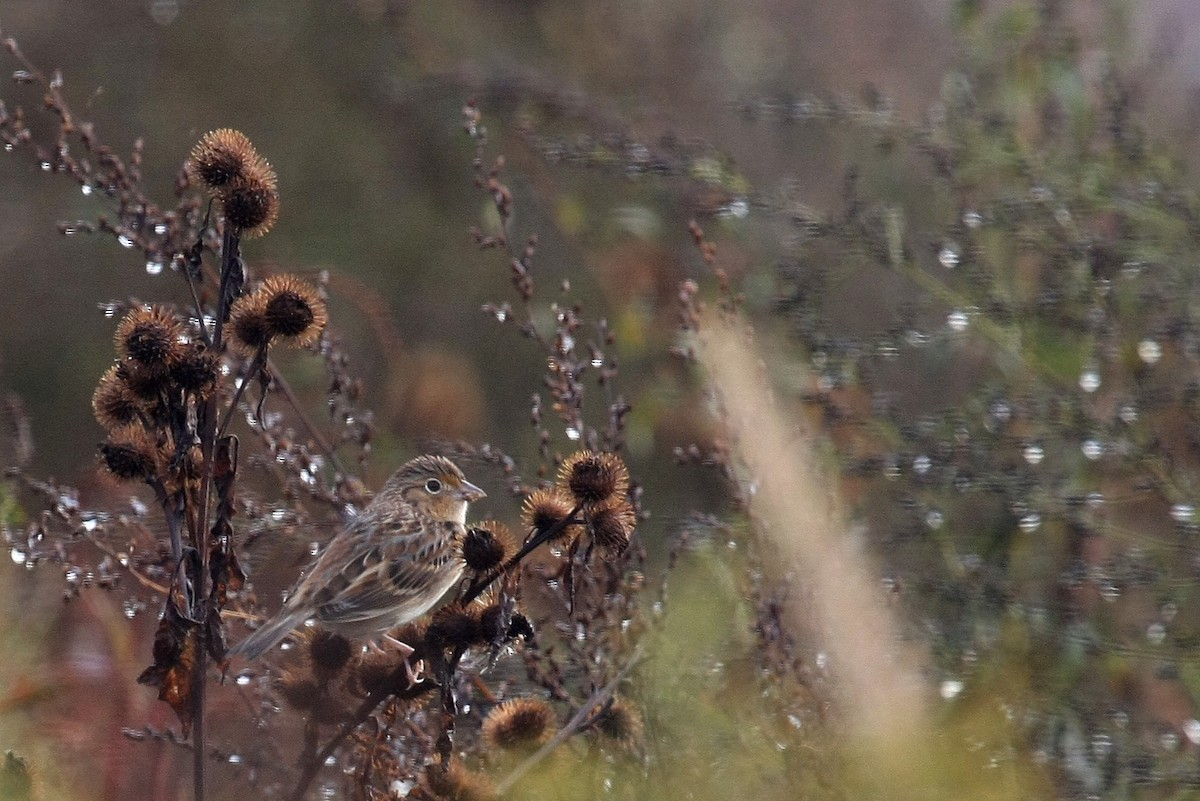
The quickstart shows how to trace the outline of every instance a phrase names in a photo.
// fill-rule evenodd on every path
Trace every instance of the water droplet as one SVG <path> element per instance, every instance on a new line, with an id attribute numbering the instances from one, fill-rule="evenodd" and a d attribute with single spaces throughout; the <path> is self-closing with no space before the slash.
<path id="1" fill-rule="evenodd" d="M 241 763 L 242 759 L 240 755 L 235 753 L 228 756 L 228 763 L 236 765 Z"/>
<path id="2" fill-rule="evenodd" d="M 957 243 L 952 242 L 946 242 L 942 247 L 938 255 L 938 260 L 942 267 L 949 269 L 954 269 L 959 265 L 960 257 Z"/>
<path id="3" fill-rule="evenodd" d="M 939 529 L 944 523 L 944 514 L 938 510 L 930 510 L 926 515 L 925 521 L 928 527 L 932 529 Z"/>
<path id="4" fill-rule="evenodd" d="M 829 657 L 827 653 L 823 651 L 816 653 L 815 663 L 819 670 L 825 670 L 828 666 Z"/>
<path id="5" fill-rule="evenodd" d="M 1042 446 L 1034 443 L 1026 445 L 1023 454 L 1026 462 L 1032 466 L 1036 466 L 1042 462 L 1044 458 L 1044 450 Z"/>
<path id="6" fill-rule="evenodd" d="M 1126 404 L 1121 407 L 1118 413 L 1119 418 L 1124 424 L 1131 425 L 1137 421 L 1138 417 L 1138 412 L 1136 407 L 1131 404 Z"/>
<path id="7" fill-rule="evenodd" d="M 969 319 L 967 314 L 961 310 L 954 310 L 949 315 L 947 319 L 947 324 L 951 330 L 958 332 L 965 331 L 969 325 Z"/>
<path id="8" fill-rule="evenodd" d="M 983 223 L 983 217 L 978 211 L 971 210 L 964 213 L 962 220 L 964 225 L 971 230 L 979 228 Z"/>
<path id="9" fill-rule="evenodd" d="M 129 500 L 129 504 L 133 514 L 139 517 L 143 517 L 148 513 L 148 509 L 145 503 L 139 498 L 133 495 Z"/>
<path id="10" fill-rule="evenodd" d="M 576 441 L 580 439 L 580 433 L 579 429 L 573 426 L 569 426 L 565 428 L 565 433 L 568 439 L 572 441 Z"/>
<path id="11" fill-rule="evenodd" d="M 26 564 L 27 556 L 25 552 L 13 547 L 10 551 L 10 556 L 13 562 L 18 565 Z"/>
<path id="12" fill-rule="evenodd" d="M 1104 758 L 1112 749 L 1113 741 L 1110 735 L 1099 733 L 1092 738 L 1091 745 L 1091 749 L 1094 756 L 1098 758 Z"/>
<path id="13" fill-rule="evenodd" d="M 1101 380 L 1099 372 L 1095 367 L 1089 367 L 1084 370 L 1079 379 L 1079 385 L 1082 390 L 1088 393 L 1093 393 L 1101 386 Z"/>
<path id="14" fill-rule="evenodd" d="M 1167 751 L 1175 751 L 1179 745 L 1179 736 L 1172 731 L 1161 734 L 1160 743 L 1163 749 Z"/>
<path id="15" fill-rule="evenodd" d="M 1098 491 L 1093 491 L 1088 494 L 1086 502 L 1089 507 L 1095 509 L 1103 505 L 1105 501 L 1104 495 Z"/>
<path id="16" fill-rule="evenodd" d="M 123 614 L 126 618 L 131 620 L 135 618 L 141 609 L 141 603 L 134 599 L 126 599 L 122 605 Z"/>
<path id="17" fill-rule="evenodd" d="M 992 403 L 989 410 L 990 414 L 997 422 L 1006 423 L 1010 420 L 1012 412 L 1010 404 L 1006 401 L 1002 399 L 998 399 Z"/>
<path id="18" fill-rule="evenodd" d="M 508 310 L 502 307 L 495 310 L 494 315 L 497 321 L 502 323 L 506 321 L 508 317 Z"/>
<path id="19" fill-rule="evenodd" d="M 40 164 L 40 168 L 44 171 L 51 171 L 51 163 L 48 161 L 42 161 Z"/>
<path id="20" fill-rule="evenodd" d="M 1178 613 L 1178 607 L 1173 601 L 1165 602 L 1160 609 L 1160 615 L 1165 623 L 1169 623 L 1174 620 L 1174 619 Z"/>
<path id="21" fill-rule="evenodd" d="M 931 469 L 932 461 L 928 455 L 918 455 L 913 461 L 913 470 L 919 475 L 924 475 Z"/>
<path id="22" fill-rule="evenodd" d="M 88 196 L 92 194 L 94 190 L 90 184 L 81 184 L 81 192 L 84 196 Z"/>
<path id="23" fill-rule="evenodd" d="M 1105 601 L 1112 602 L 1116 601 L 1120 596 L 1121 592 L 1119 587 L 1115 584 L 1110 582 L 1103 584 L 1100 588 L 1100 595 Z"/>
<path id="24" fill-rule="evenodd" d="M 1151 365 L 1155 364 L 1161 359 L 1162 353 L 1162 348 L 1160 344 L 1154 340 L 1146 339 L 1139 342 L 1137 350 L 1139 358 L 1145 363 Z"/>
<path id="25" fill-rule="evenodd" d="M 1041 515 L 1035 512 L 1031 512 L 1021 517 L 1019 524 L 1020 529 L 1026 533 L 1031 533 L 1039 528 L 1042 522 Z"/>
<path id="26" fill-rule="evenodd" d="M 944 700 L 951 700 L 958 696 L 964 689 L 964 682 L 957 679 L 946 679 L 941 683 L 939 691 L 941 696 Z"/>
<path id="27" fill-rule="evenodd" d="M 1193 718 L 1184 722 L 1182 726 L 1183 733 L 1192 744 L 1200 744 L 1200 720 Z"/>
<path id="28" fill-rule="evenodd" d="M 1091 461 L 1097 460 L 1103 456 L 1104 450 L 1104 445 L 1097 439 L 1091 438 L 1084 441 L 1081 445 L 1081 451 L 1086 458 Z"/>
<path id="29" fill-rule="evenodd" d="M 148 274 L 154 276 L 161 274 L 163 272 L 164 266 L 163 262 L 154 260 L 148 260 L 145 265 L 145 269 Z"/>
<path id="30" fill-rule="evenodd" d="M 1171 518 L 1176 522 L 1181 523 L 1185 523 L 1193 521 L 1195 517 L 1195 506 L 1185 503 L 1177 503 L 1172 506 L 1170 512 Z"/>
<path id="31" fill-rule="evenodd" d="M 125 234 L 118 235 L 118 241 L 121 246 L 127 249 L 131 248 L 135 245 L 134 240 Z"/>
<path id="32" fill-rule="evenodd" d="M 1069 210 L 1065 207 L 1060 207 L 1054 211 L 1055 220 L 1060 226 L 1065 227 L 1071 224 L 1072 220 L 1072 216 Z"/>
<path id="33" fill-rule="evenodd" d="M 1164 641 L 1166 637 L 1166 627 L 1160 622 L 1154 622 L 1147 627 L 1146 636 L 1148 641 L 1153 645 L 1161 645 Z"/>
<path id="34" fill-rule="evenodd" d="M 252 672 L 243 670 L 236 675 L 235 683 L 239 686 L 246 686 L 250 684 L 253 678 Z"/>

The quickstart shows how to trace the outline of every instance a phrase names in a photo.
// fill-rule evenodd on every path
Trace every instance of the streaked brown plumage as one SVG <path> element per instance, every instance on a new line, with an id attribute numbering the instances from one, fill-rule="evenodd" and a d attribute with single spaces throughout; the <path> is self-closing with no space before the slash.
<path id="1" fill-rule="evenodd" d="M 425 613 L 462 576 L 463 566 L 459 545 L 463 536 L 468 502 L 485 497 L 484 492 L 467 481 L 457 466 L 443 457 L 427 455 L 411 460 L 396 471 L 379 494 L 330 543 L 292 593 L 281 611 L 231 650 L 229 654 L 255 658 L 282 640 L 288 633 L 312 617 L 325 628 L 352 638 L 374 638 Z"/>

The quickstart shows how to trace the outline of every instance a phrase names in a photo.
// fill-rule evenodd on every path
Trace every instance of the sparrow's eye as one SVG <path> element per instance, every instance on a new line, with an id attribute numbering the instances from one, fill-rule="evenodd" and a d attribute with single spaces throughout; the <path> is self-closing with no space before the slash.
<path id="1" fill-rule="evenodd" d="M 436 494 L 440 492 L 443 486 L 441 481 L 435 478 L 430 478 L 425 484 L 425 490 L 431 494 Z"/>

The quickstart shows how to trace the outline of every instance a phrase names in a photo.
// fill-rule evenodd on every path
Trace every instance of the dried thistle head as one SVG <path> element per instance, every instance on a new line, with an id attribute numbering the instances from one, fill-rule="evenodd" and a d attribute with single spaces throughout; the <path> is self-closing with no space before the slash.
<path id="1" fill-rule="evenodd" d="M 642 743 L 644 728 L 642 716 L 636 708 L 622 699 L 616 698 L 606 708 L 601 707 L 596 710 L 598 716 L 594 725 L 597 732 L 627 749 L 635 749 Z"/>
<path id="2" fill-rule="evenodd" d="M 170 367 L 170 379 L 178 387 L 197 396 L 204 397 L 216 386 L 218 361 L 216 354 L 201 345 L 192 343 L 180 347 L 176 360 Z"/>
<path id="3" fill-rule="evenodd" d="M 115 365 L 117 378 L 124 382 L 132 394 L 148 405 L 160 400 L 162 391 L 169 388 L 170 382 L 169 372 L 157 369 L 145 367 L 127 359 Z"/>
<path id="4" fill-rule="evenodd" d="M 307 347 L 316 341 L 329 321 L 325 303 L 312 285 L 294 276 L 285 274 L 268 277 L 256 292 L 263 294 L 265 323 L 269 334 L 273 340 L 286 345 L 298 347 Z"/>
<path id="5" fill-rule="evenodd" d="M 351 691 L 364 696 L 371 693 L 400 696 L 412 689 L 407 672 L 404 668 L 405 657 L 396 649 L 382 652 L 367 651 L 358 655 L 349 665 L 346 685 Z M 388 632 L 390 637 L 414 647 L 424 641 L 428 625 L 425 621 L 413 621 Z"/>
<path id="6" fill-rule="evenodd" d="M 481 774 L 467 770 L 459 761 L 453 761 L 447 766 L 437 763 L 429 765 L 424 774 L 424 782 L 427 789 L 432 796 L 443 801 L 493 801 L 496 797 L 496 788 L 490 779 Z"/>
<path id="7" fill-rule="evenodd" d="M 627 494 L 629 478 L 627 469 L 620 457 L 613 453 L 584 450 L 574 453 L 564 461 L 559 470 L 559 486 L 579 503 L 588 508 L 607 502 L 614 498 L 622 498 Z"/>
<path id="8" fill-rule="evenodd" d="M 205 134 L 193 149 L 185 167 L 192 181 L 203 185 L 211 191 L 216 191 L 245 176 L 251 166 L 262 160 L 249 140 L 242 132 L 224 127 Z"/>
<path id="9" fill-rule="evenodd" d="M 426 637 L 427 642 L 437 647 L 467 647 L 487 642 L 491 638 L 483 635 L 480 620 L 484 608 L 481 604 L 473 603 L 466 604 L 452 603 L 439 609 L 432 617 Z"/>
<path id="10" fill-rule="evenodd" d="M 469 527 L 466 532 L 461 545 L 463 558 L 468 568 L 480 574 L 485 573 L 503 564 L 507 558 L 515 552 L 514 540 L 507 526 L 495 520 L 486 520 Z"/>
<path id="11" fill-rule="evenodd" d="M 165 369 L 174 362 L 180 351 L 180 338 L 183 332 L 182 325 L 174 313 L 162 307 L 154 306 L 133 309 L 123 318 L 116 331 L 115 342 L 118 352 L 141 367 L 156 370 Z"/>
<path id="12" fill-rule="evenodd" d="M 553 710 L 547 702 L 541 699 L 526 697 L 508 700 L 493 708 L 484 720 L 481 733 L 485 745 L 489 748 L 508 750 L 529 748 L 543 744 L 551 738 L 557 729 L 557 719 Z"/>
<path id="13" fill-rule="evenodd" d="M 578 525 L 563 525 L 573 510 L 572 501 L 555 486 L 536 490 L 527 497 L 522 507 L 522 521 L 524 525 L 538 533 L 544 533 L 556 529 L 553 541 L 578 534 Z"/>
<path id="14" fill-rule="evenodd" d="M 320 701 L 322 693 L 320 686 L 311 675 L 299 670 L 293 669 L 284 672 L 280 675 L 275 684 L 276 689 L 288 705 L 300 711 L 307 711 L 313 709 Z"/>
<path id="15" fill-rule="evenodd" d="M 636 525 L 636 515 L 629 501 L 623 497 L 619 497 L 587 513 L 588 524 L 587 528 L 593 543 L 609 556 L 616 556 L 626 548 Z"/>
<path id="16" fill-rule="evenodd" d="M 261 236 L 268 232 L 277 220 L 279 207 L 279 198 L 275 173 L 268 163 L 261 160 L 248 166 L 246 173 L 232 180 L 221 188 L 218 194 L 226 221 L 246 239 Z"/>
<path id="17" fill-rule="evenodd" d="M 142 401 L 119 374 L 118 367 L 114 364 L 103 375 L 93 394 L 92 405 L 95 417 L 102 426 L 111 429 L 130 424 L 138 421 L 142 410 Z"/>
<path id="18" fill-rule="evenodd" d="M 99 446 L 100 454 L 107 470 L 117 478 L 123 480 L 146 480 L 153 477 L 157 474 L 160 450 L 156 441 L 140 424 L 131 424 L 111 431 L 106 441 Z"/>
<path id="19" fill-rule="evenodd" d="M 307 642 L 308 657 L 311 662 L 314 676 L 320 681 L 327 682 L 337 675 L 346 665 L 354 654 L 350 641 L 342 635 L 322 629 L 316 629 Z"/>
<path id="20" fill-rule="evenodd" d="M 298 347 L 308 346 L 317 340 L 328 321 L 328 312 L 325 304 L 313 286 L 291 275 L 279 275 L 267 278 L 258 289 L 241 297 L 234 303 L 226 329 L 228 341 L 235 351 L 247 356 L 257 353 L 259 349 L 275 342 Z"/>
<path id="21" fill-rule="evenodd" d="M 225 327 L 225 337 L 231 348 L 236 352 L 244 356 L 253 356 L 261 349 L 266 348 L 270 343 L 271 335 L 266 316 L 266 305 L 264 296 L 257 292 L 251 292 L 240 297 L 233 303 L 228 321 Z"/>

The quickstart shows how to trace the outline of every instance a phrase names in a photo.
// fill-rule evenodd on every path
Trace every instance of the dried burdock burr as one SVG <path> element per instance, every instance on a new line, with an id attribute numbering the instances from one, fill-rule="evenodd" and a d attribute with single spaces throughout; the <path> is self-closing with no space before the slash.
<path id="1" fill-rule="evenodd" d="M 430 644 L 440 648 L 461 646 L 468 647 L 489 642 L 491 637 L 483 634 L 480 622 L 484 606 L 478 603 L 452 603 L 435 612 L 430 623 L 426 639 Z"/>
<path id="2" fill-rule="evenodd" d="M 628 472 L 622 460 L 613 453 L 585 451 L 575 452 L 562 463 L 559 473 L 559 486 L 585 508 L 590 508 L 607 502 L 614 497 L 623 498 L 628 490 Z"/>
<path id="3" fill-rule="evenodd" d="M 112 431 L 106 441 L 99 446 L 100 453 L 107 470 L 118 478 L 124 480 L 146 480 L 156 475 L 159 449 L 153 437 L 140 424 L 131 424 Z"/>
<path id="4" fill-rule="evenodd" d="M 180 338 L 183 332 L 181 323 L 171 311 L 158 306 L 134 309 L 123 318 L 116 331 L 115 342 L 118 352 L 142 368 L 156 371 L 165 370 L 174 362 L 181 351 Z"/>
<path id="5" fill-rule="evenodd" d="M 277 220 L 279 207 L 279 199 L 274 171 L 265 163 L 251 165 L 246 174 L 234 179 L 219 190 L 218 194 L 226 220 L 244 239 L 261 236 L 268 232 Z"/>
<path id="6" fill-rule="evenodd" d="M 636 525 L 636 515 L 629 501 L 623 497 L 618 497 L 601 506 L 587 512 L 587 529 L 593 543 L 608 555 L 613 556 L 620 554 L 628 546 L 631 535 Z"/>
<path id="7" fill-rule="evenodd" d="M 578 533 L 578 526 L 573 524 L 564 525 L 573 510 L 572 501 L 558 489 L 551 487 L 536 490 L 527 497 L 522 507 L 522 521 L 525 526 L 533 530 L 538 535 L 547 536 L 550 531 L 554 532 L 550 539 L 555 540 L 573 537 Z"/>
<path id="8" fill-rule="evenodd" d="M 606 706 L 599 707 L 595 712 L 596 716 L 594 727 L 598 733 L 627 749 L 635 749 L 641 745 L 644 731 L 644 724 L 640 713 L 632 704 L 618 698 Z"/>
<path id="9" fill-rule="evenodd" d="M 311 285 L 291 275 L 279 275 L 267 278 L 257 290 L 241 297 L 234 303 L 226 330 L 231 347 L 242 355 L 251 356 L 272 342 L 304 348 L 318 339 L 328 321 L 328 313 L 325 303 Z"/>
<path id="10" fill-rule="evenodd" d="M 486 520 L 468 528 L 462 543 L 462 554 L 467 567 L 477 573 L 482 574 L 500 566 L 510 556 L 515 552 L 514 540 L 506 525 L 494 520 Z"/>
<path id="11" fill-rule="evenodd" d="M 110 429 L 130 424 L 138 421 L 142 408 L 142 401 L 129 385 L 118 373 L 118 367 L 114 364 L 103 375 L 93 394 L 92 405 L 96 420 L 103 426 Z"/>
<path id="12" fill-rule="evenodd" d="M 426 788 L 432 796 L 443 801 L 491 801 L 497 797 L 494 784 L 484 775 L 467 770 L 460 762 L 455 761 L 446 766 L 436 763 L 429 765 L 424 775 Z"/>
<path id="13" fill-rule="evenodd" d="M 201 184 L 211 191 L 221 190 L 237 179 L 245 177 L 251 168 L 262 161 L 250 141 L 242 132 L 233 129 L 223 128 L 206 133 L 194 148 L 186 165 L 189 178 L 195 183 Z"/>
<path id="14" fill-rule="evenodd" d="M 481 733 L 483 741 L 488 748 L 507 750 L 532 748 L 544 743 L 552 737 L 557 728 L 557 720 L 554 711 L 546 701 L 530 697 L 509 699 L 492 709 L 484 720 Z"/>
<path id="15" fill-rule="evenodd" d="M 345 636 L 318 628 L 311 636 L 307 644 L 309 658 L 312 664 L 313 673 L 319 681 L 329 681 L 342 671 L 353 655 L 352 645 Z"/>
<path id="16" fill-rule="evenodd" d="M 217 374 L 218 356 L 199 344 L 192 343 L 180 346 L 175 362 L 170 367 L 169 373 L 171 381 L 181 389 L 200 397 L 205 397 L 215 387 Z"/>

